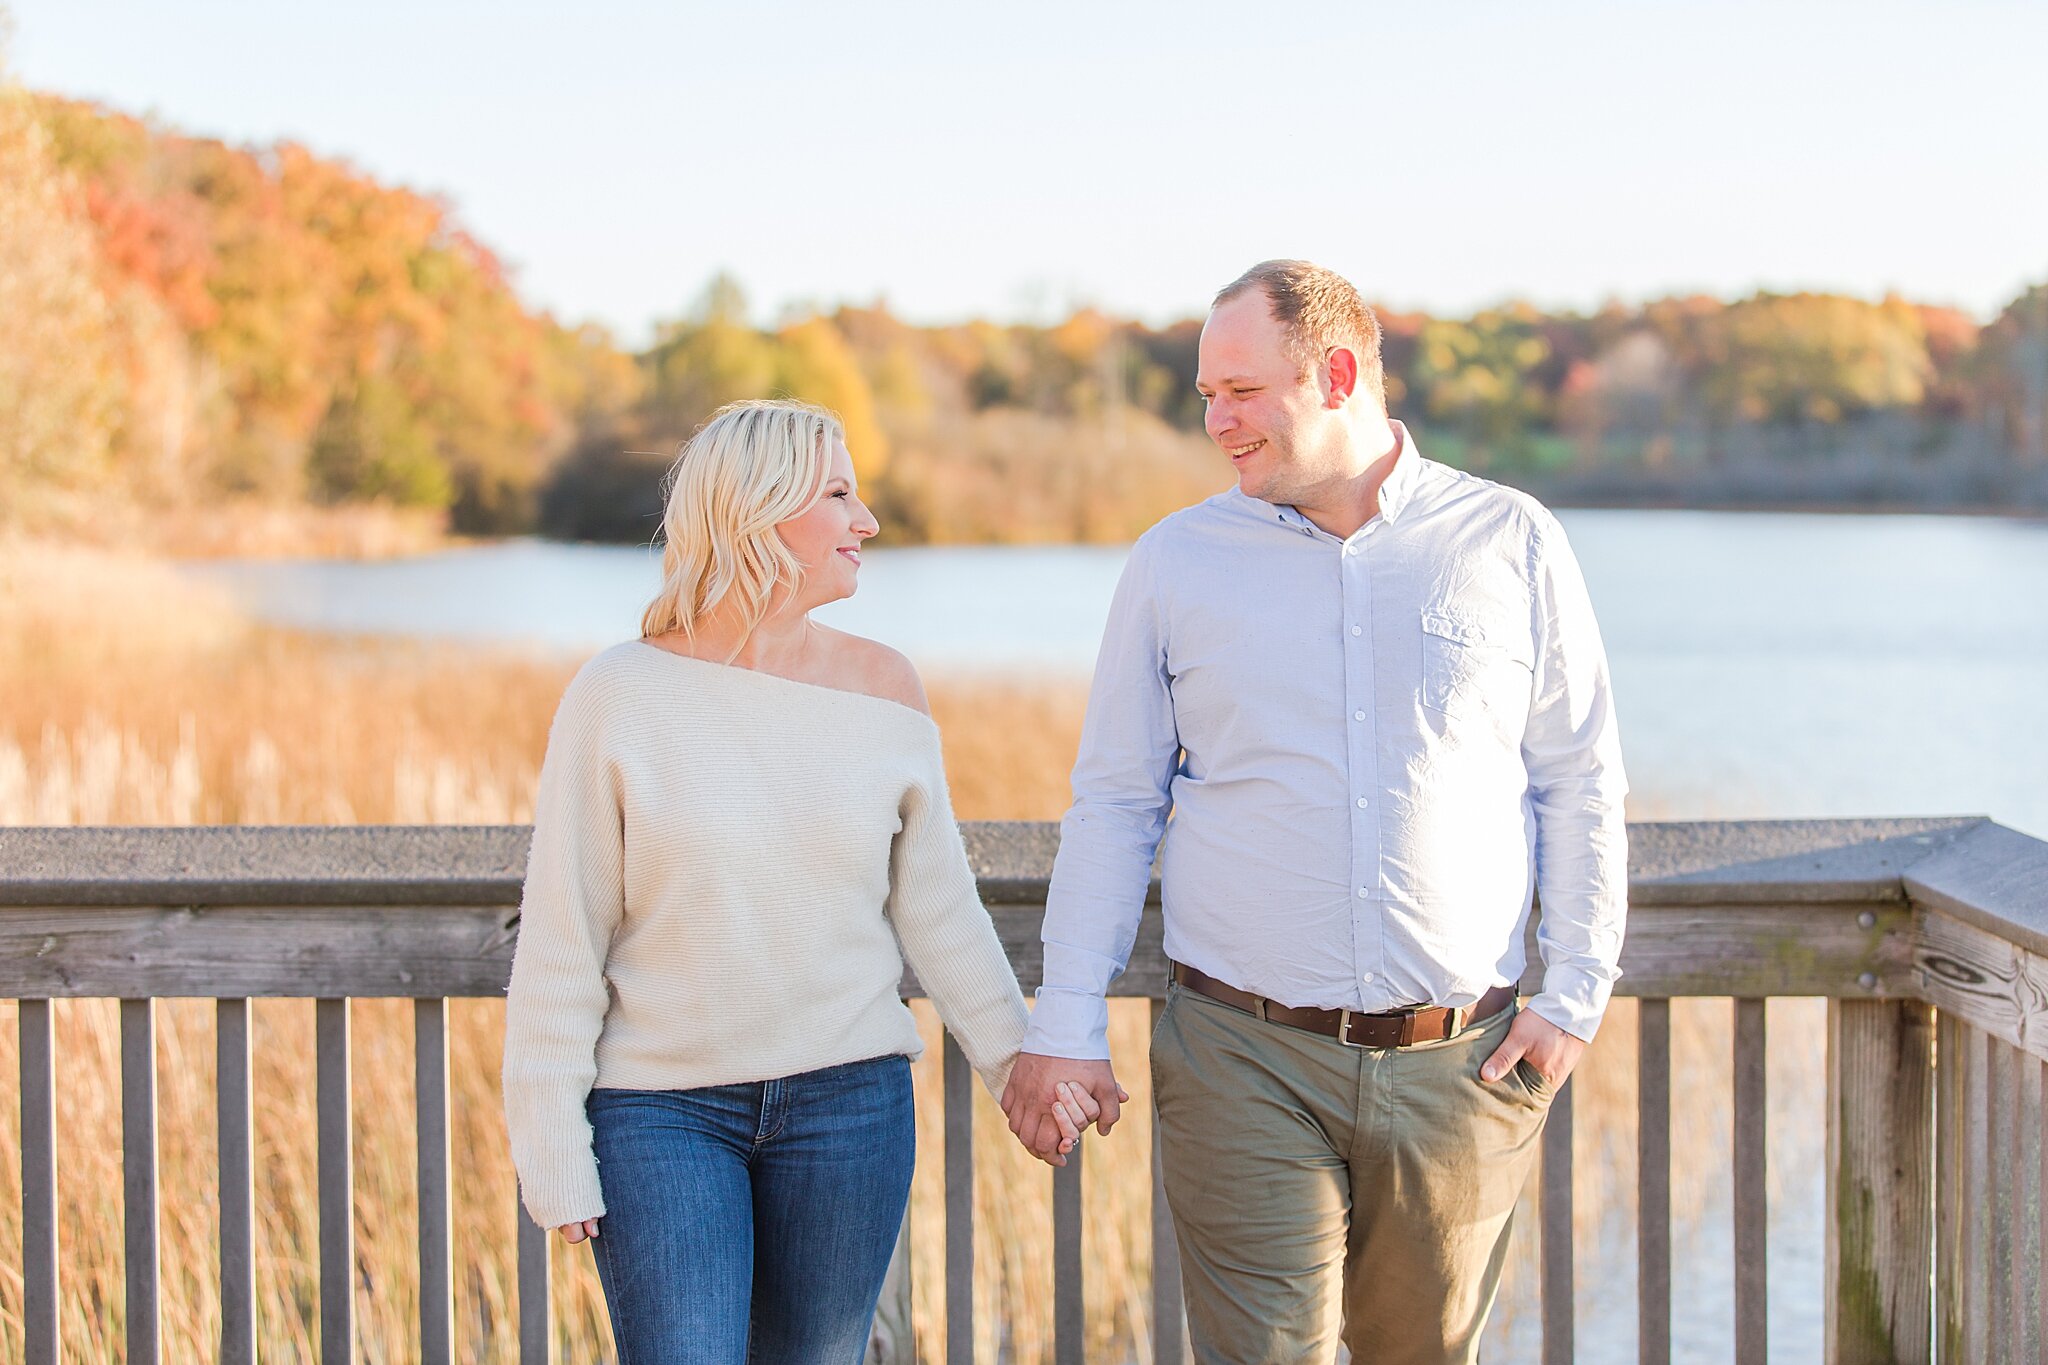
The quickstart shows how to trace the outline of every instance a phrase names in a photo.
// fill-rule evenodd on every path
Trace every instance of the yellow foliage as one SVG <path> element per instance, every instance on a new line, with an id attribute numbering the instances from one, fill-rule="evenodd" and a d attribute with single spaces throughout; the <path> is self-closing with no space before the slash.
<path id="1" fill-rule="evenodd" d="M 108 477 L 121 386 L 115 322 L 107 300 L 97 285 L 92 230 L 72 211 L 70 187 L 53 162 L 47 137 L 27 97 L 12 85 L 0 84 L 0 241 L 0 443 L 0 520 L 24 518 L 30 500 L 92 487 Z"/>

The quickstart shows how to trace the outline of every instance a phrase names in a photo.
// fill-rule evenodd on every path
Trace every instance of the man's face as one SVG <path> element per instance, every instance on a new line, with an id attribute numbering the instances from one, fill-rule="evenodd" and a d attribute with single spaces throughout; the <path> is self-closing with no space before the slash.
<path id="1" fill-rule="evenodd" d="M 1254 289 L 1218 305 L 1208 316 L 1200 338 L 1197 385 L 1207 404 L 1206 431 L 1230 459 L 1245 494 L 1277 504 L 1297 503 L 1299 495 L 1327 478 L 1326 430 L 1334 419 L 1315 374 L 1304 375 L 1287 348 L 1284 327 L 1273 318 L 1264 290 Z"/>

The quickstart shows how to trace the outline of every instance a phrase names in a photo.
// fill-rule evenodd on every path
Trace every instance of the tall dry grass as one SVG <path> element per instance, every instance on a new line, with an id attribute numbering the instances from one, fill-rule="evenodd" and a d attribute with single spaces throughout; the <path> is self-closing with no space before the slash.
<path id="1" fill-rule="evenodd" d="M 20 540 L 0 543 L 0 824 L 490 822 L 526 820 L 552 708 L 573 665 L 469 650 L 307 636 L 251 625 L 225 600 L 144 557 Z M 123 1322 L 118 1025 L 112 1001 L 58 1004 L 62 1316 L 67 1359 L 118 1360 Z M 318 1303 L 311 1003 L 266 1000 L 255 1007 L 259 1330 L 267 1359 L 314 1360 Z M 356 1303 L 365 1360 L 413 1360 L 416 1316 L 410 1010 L 402 1001 L 355 1005 Z M 514 1344 L 514 1190 L 497 1095 L 502 1006 L 482 999 L 452 1005 L 451 1072 L 454 1094 L 457 1339 L 464 1361 L 508 1360 Z M 212 1010 L 204 1001 L 159 1005 L 165 1358 L 208 1359 L 218 1330 Z M 1148 1011 L 1142 1000 L 1112 1006 L 1112 1044 L 1134 1101 L 1117 1135 L 1088 1142 L 1086 1165 L 1089 1360 L 1151 1362 Z M 976 1097 L 977 1357 L 985 1361 L 1051 1359 L 1050 1173 L 1016 1147 L 990 1099 Z M 932 693 L 961 818 L 1055 818 L 1061 811 L 1083 703 L 1078 691 L 937 684 Z M 1633 1219 L 1635 1100 L 1632 1010 L 1620 1005 L 1577 1078 L 1580 1238 L 1589 1247 Z M 936 1020 L 918 1005 L 929 1048 L 917 1065 L 919 1157 L 913 1192 L 913 1298 L 920 1355 L 936 1360 L 944 1337 L 942 1135 Z M 1726 1010 L 1707 1002 L 1676 1013 L 1676 1072 L 1708 1081 L 1676 1086 L 1680 1167 L 1712 1168 L 1726 1142 Z M 554 1307 L 561 1360 L 609 1358 L 608 1329 L 587 1250 L 556 1244 Z M 19 1246 L 18 1093 L 0 1084 L 0 1245 Z M 1531 1244 L 1524 1226 L 1494 1338 L 1511 1346 L 1530 1314 Z M 0 1361 L 21 1358 L 21 1279 L 14 1262 L 0 1264 Z M 1707 1183 L 1679 1181 L 1680 1213 L 1703 1202 Z M 15 1030 L 0 1031 L 0 1071 L 15 1072 Z"/>

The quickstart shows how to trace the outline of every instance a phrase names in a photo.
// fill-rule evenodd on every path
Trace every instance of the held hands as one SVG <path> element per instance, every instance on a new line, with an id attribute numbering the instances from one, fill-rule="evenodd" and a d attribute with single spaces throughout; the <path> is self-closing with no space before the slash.
<path id="1" fill-rule="evenodd" d="M 1481 1068 L 1481 1079 L 1490 1083 L 1499 1080 L 1520 1060 L 1527 1060 L 1554 1089 L 1565 1082 L 1587 1047 L 1586 1043 L 1528 1009 L 1516 1012 L 1507 1037 Z"/>
<path id="2" fill-rule="evenodd" d="M 1011 1130 L 1033 1155 L 1053 1166 L 1064 1166 L 1066 1154 L 1074 1148 L 1081 1130 L 1093 1122 L 1105 1136 L 1120 1118 L 1120 1106 L 1130 1098 L 1116 1081 L 1109 1061 L 1061 1058 L 1020 1052 L 1001 1100 Z"/>
<path id="3" fill-rule="evenodd" d="M 581 1222 L 562 1225 L 556 1229 L 568 1243 L 573 1245 L 582 1242 L 587 1238 L 594 1239 L 598 1236 L 598 1219 L 588 1219 Z"/>

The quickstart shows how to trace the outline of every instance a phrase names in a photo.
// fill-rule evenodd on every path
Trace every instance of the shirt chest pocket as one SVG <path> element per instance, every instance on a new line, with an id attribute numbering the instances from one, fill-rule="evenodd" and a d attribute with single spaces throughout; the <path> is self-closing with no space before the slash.
<path id="1" fill-rule="evenodd" d="M 1533 648 L 1526 627 L 1482 613 L 1424 607 L 1420 619 L 1422 651 L 1422 705 L 1454 718 L 1492 712 L 1503 720 L 1527 716 L 1533 670 Z"/>

